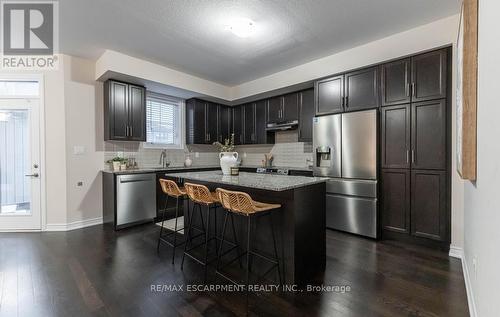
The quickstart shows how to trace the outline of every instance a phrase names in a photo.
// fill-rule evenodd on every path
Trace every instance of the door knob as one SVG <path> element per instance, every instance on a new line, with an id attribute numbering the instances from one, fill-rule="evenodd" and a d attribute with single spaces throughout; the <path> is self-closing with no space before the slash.
<path id="1" fill-rule="evenodd" d="M 39 176 L 39 174 L 37 173 L 33 173 L 35 174 L 29 174 L 24 176 L 29 177 L 33 177 L 38 178 Z"/>

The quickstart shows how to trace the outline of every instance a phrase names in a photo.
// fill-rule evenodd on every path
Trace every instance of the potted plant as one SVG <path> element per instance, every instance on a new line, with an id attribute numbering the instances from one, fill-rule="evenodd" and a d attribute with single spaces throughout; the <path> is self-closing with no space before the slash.
<path id="1" fill-rule="evenodd" d="M 236 166 L 238 158 L 238 153 L 233 150 L 235 149 L 234 142 L 234 134 L 231 134 L 231 136 L 229 139 L 225 139 L 224 144 L 218 142 L 214 142 L 213 145 L 217 147 L 220 153 L 219 155 L 221 168 L 224 175 L 231 175 L 231 167 Z"/>
<path id="2" fill-rule="evenodd" d="M 111 164 L 112 170 L 115 171 L 120 171 L 120 166 L 127 163 L 127 159 L 120 157 L 114 157 L 114 158 L 107 161 L 106 163 Z"/>

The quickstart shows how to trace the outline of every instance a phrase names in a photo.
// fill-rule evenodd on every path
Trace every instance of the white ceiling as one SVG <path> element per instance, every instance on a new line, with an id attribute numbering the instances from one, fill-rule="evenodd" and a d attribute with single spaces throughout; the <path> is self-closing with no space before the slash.
<path id="1" fill-rule="evenodd" d="M 458 13 L 460 0 L 252 0 L 204 0 L 60 0 L 60 46 L 63 53 L 95 59 L 107 48 L 160 64 L 222 84 L 233 86 L 322 57 Z M 251 18 L 256 24 L 256 33 L 251 37 L 242 39 L 235 36 L 224 26 L 227 19 L 235 16 Z"/>

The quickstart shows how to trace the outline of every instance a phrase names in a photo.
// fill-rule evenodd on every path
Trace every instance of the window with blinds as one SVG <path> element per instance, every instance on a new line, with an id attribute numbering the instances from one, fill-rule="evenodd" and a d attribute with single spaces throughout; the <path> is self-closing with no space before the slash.
<path id="1" fill-rule="evenodd" d="M 180 102 L 175 101 L 164 98 L 153 96 L 148 96 L 146 103 L 146 121 L 147 143 L 155 145 L 159 145 L 171 147 L 181 147 L 181 106 Z"/>

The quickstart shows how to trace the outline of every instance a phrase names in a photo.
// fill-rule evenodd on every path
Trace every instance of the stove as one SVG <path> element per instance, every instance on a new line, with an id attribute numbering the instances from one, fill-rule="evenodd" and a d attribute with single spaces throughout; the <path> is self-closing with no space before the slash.
<path id="1" fill-rule="evenodd" d="M 290 174 L 288 169 L 276 168 L 257 168 L 256 173 L 265 174 L 273 174 L 284 175 L 288 175 Z"/>

